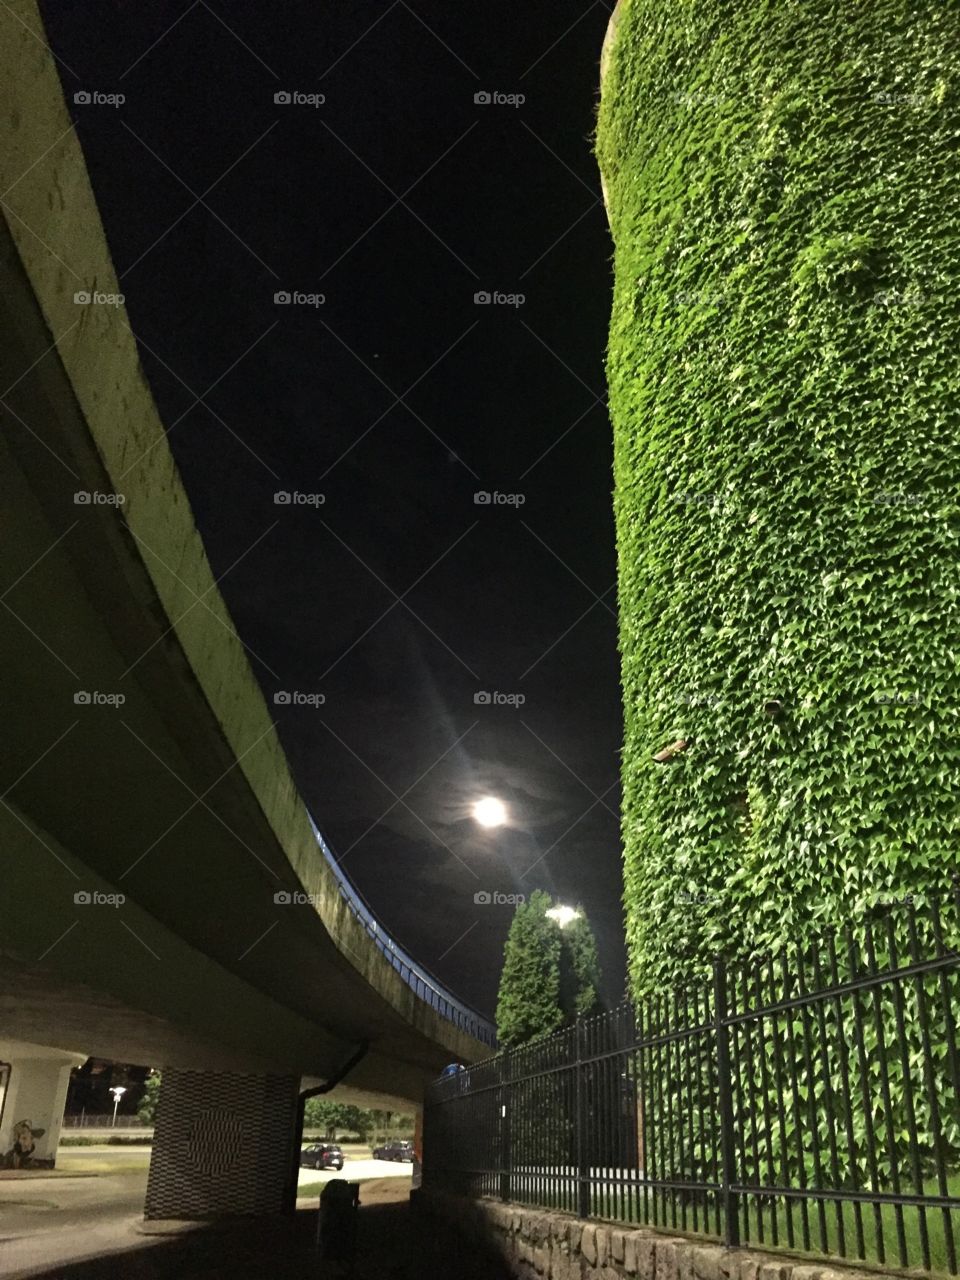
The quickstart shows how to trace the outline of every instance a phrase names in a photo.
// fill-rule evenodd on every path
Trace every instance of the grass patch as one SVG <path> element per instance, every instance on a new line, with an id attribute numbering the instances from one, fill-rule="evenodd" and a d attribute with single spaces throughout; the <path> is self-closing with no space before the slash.
<path id="1" fill-rule="evenodd" d="M 61 1135 L 59 1142 L 59 1148 L 79 1148 L 91 1146 L 144 1147 L 152 1146 L 153 1138 L 151 1133 L 143 1136 L 133 1135 L 111 1135 L 107 1134 L 78 1136 L 74 1135 L 66 1136 Z"/>

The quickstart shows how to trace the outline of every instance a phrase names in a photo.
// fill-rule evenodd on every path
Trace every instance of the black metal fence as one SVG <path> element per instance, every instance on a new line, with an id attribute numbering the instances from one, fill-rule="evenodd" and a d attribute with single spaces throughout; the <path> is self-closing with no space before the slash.
<path id="1" fill-rule="evenodd" d="M 736 963 L 716 960 L 712 981 L 652 997 L 639 1007 L 627 1005 L 439 1080 L 429 1089 L 424 1122 L 424 1185 L 722 1239 L 725 1243 L 777 1246 L 957 1274 L 955 1231 L 960 1200 L 960 1065 L 956 1029 L 960 995 L 960 910 L 955 896 L 945 903 L 893 903 L 802 952 Z"/>

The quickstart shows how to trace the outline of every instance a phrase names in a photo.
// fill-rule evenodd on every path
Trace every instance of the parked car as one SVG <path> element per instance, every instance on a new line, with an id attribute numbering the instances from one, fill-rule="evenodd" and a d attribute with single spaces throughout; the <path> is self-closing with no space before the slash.
<path id="1" fill-rule="evenodd" d="M 407 1162 L 413 1162 L 414 1158 L 413 1144 L 409 1141 L 394 1141 L 373 1149 L 373 1159 Z"/>
<path id="2" fill-rule="evenodd" d="M 343 1154 L 340 1146 L 333 1143 L 312 1144 L 301 1150 L 300 1165 L 319 1170 L 332 1168 L 338 1170 L 343 1169 L 344 1159 Z"/>

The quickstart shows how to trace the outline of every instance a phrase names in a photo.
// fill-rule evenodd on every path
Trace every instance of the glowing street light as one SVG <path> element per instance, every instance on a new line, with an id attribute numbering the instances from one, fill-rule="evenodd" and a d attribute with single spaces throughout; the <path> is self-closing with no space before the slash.
<path id="1" fill-rule="evenodd" d="M 491 828 L 503 825 L 507 822 L 507 810 L 502 801 L 495 797 L 487 796 L 475 802 L 472 811 L 474 819 L 483 827 Z"/>
<path id="2" fill-rule="evenodd" d="M 114 1097 L 114 1105 L 112 1125 L 111 1127 L 115 1127 L 119 1102 L 122 1095 L 126 1092 L 126 1088 L 122 1086 L 113 1086 L 110 1090 Z"/>
<path id="3" fill-rule="evenodd" d="M 556 921 L 560 928 L 564 928 L 574 920 L 580 917 L 581 913 L 577 910 L 565 905 L 558 905 L 551 908 L 546 911 L 546 916 Z"/>

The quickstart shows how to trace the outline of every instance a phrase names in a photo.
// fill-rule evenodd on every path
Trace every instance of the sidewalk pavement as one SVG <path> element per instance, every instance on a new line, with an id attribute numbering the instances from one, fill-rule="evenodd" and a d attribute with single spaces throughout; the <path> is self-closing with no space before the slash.
<path id="1" fill-rule="evenodd" d="M 322 1274 L 315 1250 L 317 1210 L 300 1210 L 291 1218 L 271 1220 L 238 1220 L 213 1226 L 174 1224 L 143 1224 L 135 1234 L 129 1232 L 122 1252 L 44 1267 L 11 1267 L 16 1240 L 3 1240 L 5 1263 L 0 1273 L 8 1280 L 115 1280 L 119 1275 L 125 1280 L 261 1280 L 265 1275 L 277 1280 L 319 1280 Z M 507 1273 L 438 1231 L 434 1223 L 429 1231 L 422 1228 L 408 1199 L 397 1199 L 407 1188 L 393 1179 L 364 1185 L 358 1221 L 358 1249 L 356 1280 L 477 1280 L 506 1280 Z"/>

